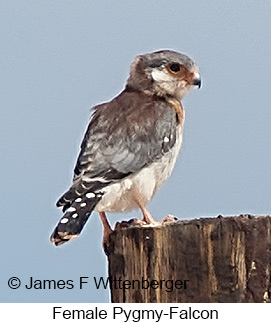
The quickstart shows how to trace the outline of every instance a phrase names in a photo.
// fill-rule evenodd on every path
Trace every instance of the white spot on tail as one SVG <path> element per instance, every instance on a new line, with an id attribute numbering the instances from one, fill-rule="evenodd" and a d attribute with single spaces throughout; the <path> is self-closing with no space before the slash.
<path id="1" fill-rule="evenodd" d="M 85 207 L 86 205 L 86 203 L 82 203 L 81 202 L 80 207 Z"/>
<path id="2" fill-rule="evenodd" d="M 89 193 L 87 193 L 86 196 L 87 198 L 91 198 L 95 197 L 95 194 L 91 192 Z"/>
<path id="3" fill-rule="evenodd" d="M 78 197 L 75 201 L 75 202 L 79 202 L 78 203 L 82 201 L 82 198 Z"/>
<path id="4" fill-rule="evenodd" d="M 169 142 L 169 139 L 166 135 L 163 140 L 165 143 Z"/>
<path id="5" fill-rule="evenodd" d="M 68 222 L 70 220 L 66 218 L 64 218 L 59 222 L 63 224 L 64 224 Z"/>
<path id="6" fill-rule="evenodd" d="M 72 216 L 74 219 L 78 217 L 79 215 L 76 213 L 75 212 Z"/>
<path id="7" fill-rule="evenodd" d="M 72 207 L 69 208 L 65 211 L 67 212 L 71 212 L 76 211 L 76 208 Z"/>

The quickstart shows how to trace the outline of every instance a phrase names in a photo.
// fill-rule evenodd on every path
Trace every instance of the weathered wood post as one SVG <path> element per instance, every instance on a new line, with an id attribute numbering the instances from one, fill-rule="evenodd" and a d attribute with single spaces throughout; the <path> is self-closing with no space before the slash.
<path id="1" fill-rule="evenodd" d="M 223 217 L 199 219 L 188 221 L 179 221 L 168 223 L 155 227 L 130 227 L 116 230 L 111 236 L 111 242 L 108 250 L 109 274 L 111 278 L 111 296 L 112 302 L 247 302 L 270 302 L 271 296 L 271 216 L 259 216 L 241 215 L 234 217 Z"/>

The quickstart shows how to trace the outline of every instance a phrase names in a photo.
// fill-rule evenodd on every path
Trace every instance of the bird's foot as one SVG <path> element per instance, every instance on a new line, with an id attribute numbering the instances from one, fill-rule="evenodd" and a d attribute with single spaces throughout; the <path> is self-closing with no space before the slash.
<path id="1" fill-rule="evenodd" d="M 178 218 L 172 215 L 168 214 L 162 221 L 156 221 L 152 218 L 151 217 L 151 221 L 145 221 L 144 218 L 142 219 L 133 218 L 127 221 L 116 222 L 115 226 L 113 231 L 118 230 L 124 228 L 128 228 L 134 226 L 154 225 L 160 225 L 164 223 L 175 222 L 173 221 L 178 221 Z M 112 233 L 112 229 L 111 232 L 109 233 Z M 148 220 L 150 220 L 149 218 Z"/>
<path id="2" fill-rule="evenodd" d="M 178 221 L 178 218 L 170 214 L 169 214 L 160 222 L 162 223 L 166 223 L 171 222 Z"/>
<path id="3" fill-rule="evenodd" d="M 140 226 L 148 224 L 145 221 L 137 219 L 138 218 L 134 218 L 127 221 L 116 222 L 115 226 L 114 230 L 122 229 L 123 228 L 127 228 L 133 226 Z"/>

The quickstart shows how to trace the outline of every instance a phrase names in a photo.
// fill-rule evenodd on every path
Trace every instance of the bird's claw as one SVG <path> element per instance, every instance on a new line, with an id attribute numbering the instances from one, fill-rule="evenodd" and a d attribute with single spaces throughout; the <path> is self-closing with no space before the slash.
<path id="1" fill-rule="evenodd" d="M 166 223 L 171 222 L 178 221 L 178 218 L 170 214 L 169 214 L 160 222 L 162 223 Z"/>
<path id="2" fill-rule="evenodd" d="M 114 230 L 122 229 L 123 228 L 127 228 L 133 226 L 139 226 L 146 225 L 146 222 L 142 220 L 136 219 L 138 218 L 134 218 L 127 221 L 116 222 L 115 226 Z"/>

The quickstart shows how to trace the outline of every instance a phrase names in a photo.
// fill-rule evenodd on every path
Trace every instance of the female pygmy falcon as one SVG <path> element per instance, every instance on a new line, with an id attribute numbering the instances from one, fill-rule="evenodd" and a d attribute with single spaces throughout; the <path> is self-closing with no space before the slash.
<path id="1" fill-rule="evenodd" d="M 191 87 L 201 85 L 201 81 L 198 68 L 195 62 L 185 55 L 171 50 L 164 50 L 155 52 L 137 56 L 131 66 L 130 74 L 124 90 L 116 97 L 109 102 L 94 107 L 94 111 L 83 140 L 75 168 L 72 184 L 68 191 L 58 200 L 57 205 L 63 207 L 64 214 L 57 225 L 50 238 L 55 245 L 60 245 L 73 238 L 77 237 L 80 233 L 93 210 L 99 212 L 104 228 L 104 243 L 108 243 L 108 237 L 112 231 L 104 212 L 124 212 L 136 208 L 140 208 L 143 215 L 142 225 L 156 223 L 152 217 L 146 206 L 158 189 L 169 177 L 173 169 L 181 146 L 184 121 L 184 111 L 180 101 Z"/>

